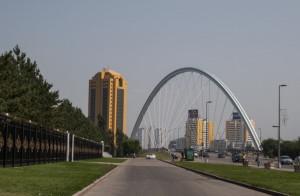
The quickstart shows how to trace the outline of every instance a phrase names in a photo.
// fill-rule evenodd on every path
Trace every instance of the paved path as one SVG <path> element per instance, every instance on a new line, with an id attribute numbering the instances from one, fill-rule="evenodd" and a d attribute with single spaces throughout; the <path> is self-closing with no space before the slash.
<path id="1" fill-rule="evenodd" d="M 239 195 L 240 196 L 266 195 L 259 192 L 221 181 L 209 178 L 162 162 L 157 160 L 148 160 L 141 158 L 134 159 L 131 159 L 122 164 L 109 175 L 83 194 L 86 196 L 150 196 L 180 196 L 186 195 L 190 196 L 197 195 L 205 196 L 209 195 L 216 196 L 220 195 L 225 196 Z"/>

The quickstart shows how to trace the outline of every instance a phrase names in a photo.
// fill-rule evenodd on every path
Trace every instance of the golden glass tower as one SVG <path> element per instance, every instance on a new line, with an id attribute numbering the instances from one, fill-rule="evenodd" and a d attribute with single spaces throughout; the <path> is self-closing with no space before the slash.
<path id="1" fill-rule="evenodd" d="M 105 126 L 106 130 L 112 131 L 114 138 L 114 144 L 116 144 L 116 136 L 117 130 L 121 131 L 127 135 L 127 127 L 126 123 L 127 115 L 127 82 L 124 77 L 120 74 L 116 72 L 109 69 L 104 68 L 102 71 L 97 73 L 93 78 L 89 80 L 89 97 L 88 116 L 96 125 L 98 121 L 98 116 L 101 116 L 105 122 Z"/>

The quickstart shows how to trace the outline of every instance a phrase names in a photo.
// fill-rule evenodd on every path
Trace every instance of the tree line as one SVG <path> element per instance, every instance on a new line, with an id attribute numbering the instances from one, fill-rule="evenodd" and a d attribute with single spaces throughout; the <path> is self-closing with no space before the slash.
<path id="1" fill-rule="evenodd" d="M 121 156 L 134 152 L 137 153 L 140 149 L 139 145 L 135 140 L 130 140 L 127 136 L 123 134 L 122 130 L 118 130 L 116 138 L 117 146 L 114 146 L 113 141 L 114 137 L 111 131 L 105 129 L 105 120 L 99 115 L 97 126 L 85 116 L 80 108 L 73 106 L 71 102 L 67 99 L 60 99 L 58 91 L 53 89 L 53 85 L 46 80 L 40 71 L 36 62 L 27 57 L 26 53 L 22 52 L 17 45 L 13 50 L 7 51 L 0 55 L 0 113 L 9 113 L 10 115 L 35 122 L 45 127 L 58 129 L 62 131 L 68 131 L 79 136 L 97 141 L 104 141 L 112 150 L 116 150 L 117 154 Z"/>
<path id="2" fill-rule="evenodd" d="M 60 99 L 58 91 L 53 89 L 53 85 L 46 80 L 40 71 L 35 61 L 33 61 L 22 52 L 17 45 L 14 49 L 0 55 L 0 113 L 8 113 L 13 116 L 32 121 L 38 123 L 42 126 L 46 127 L 59 129 L 63 131 L 67 130 L 79 136 L 98 141 L 102 140 L 103 138 L 98 129 L 92 122 L 85 117 L 80 108 L 74 107 L 68 99 Z"/>
<path id="3" fill-rule="evenodd" d="M 297 140 L 289 141 L 281 141 L 280 150 L 281 148 L 281 155 L 287 155 L 291 157 L 292 158 L 296 158 L 294 157 L 300 156 L 300 136 Z M 278 149 L 278 140 L 273 139 L 269 138 L 270 139 L 267 139 L 262 142 L 262 146 L 264 155 L 269 157 L 272 158 L 277 157 Z"/>

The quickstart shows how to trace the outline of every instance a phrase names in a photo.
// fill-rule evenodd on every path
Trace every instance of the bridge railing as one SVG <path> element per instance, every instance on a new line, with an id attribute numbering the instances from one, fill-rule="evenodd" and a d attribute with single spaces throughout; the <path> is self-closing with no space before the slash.
<path id="1" fill-rule="evenodd" d="M 63 132 L 45 128 L 37 124 L 22 120 L 17 120 L 8 116 L 0 114 L 0 164 L 4 167 L 10 167 L 30 165 L 62 161 L 69 161 L 92 158 L 97 158 L 102 156 L 101 145 L 100 143 L 76 136 L 67 132 Z"/>

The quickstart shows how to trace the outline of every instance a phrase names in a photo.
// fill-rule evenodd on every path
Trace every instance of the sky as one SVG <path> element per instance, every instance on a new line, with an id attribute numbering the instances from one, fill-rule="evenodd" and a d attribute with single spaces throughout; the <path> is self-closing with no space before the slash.
<path id="1" fill-rule="evenodd" d="M 43 75 L 59 91 L 62 98 L 68 98 L 76 106 L 80 107 L 87 116 L 88 104 L 88 80 L 97 72 L 107 67 L 119 72 L 128 80 L 128 129 L 130 133 L 134 123 L 143 104 L 153 88 L 165 75 L 178 68 L 189 66 L 205 70 L 215 75 L 228 85 L 244 107 L 250 117 L 256 121 L 256 127 L 261 127 L 263 138 L 276 137 L 276 131 L 271 125 L 277 124 L 278 84 L 285 83 L 289 86 L 282 90 L 282 108 L 287 109 L 288 117 L 287 125 L 282 127 L 282 139 L 294 139 L 300 136 L 299 122 L 300 118 L 300 63 L 300 1 L 296 0 L 283 1 L 279 0 L 225 1 L 176 0 L 96 1 L 70 1 L 62 0 L 46 1 L 30 0 L 26 1 L 2 0 L 0 8 L 0 53 L 10 50 L 17 44 L 32 59 L 36 60 Z"/>

